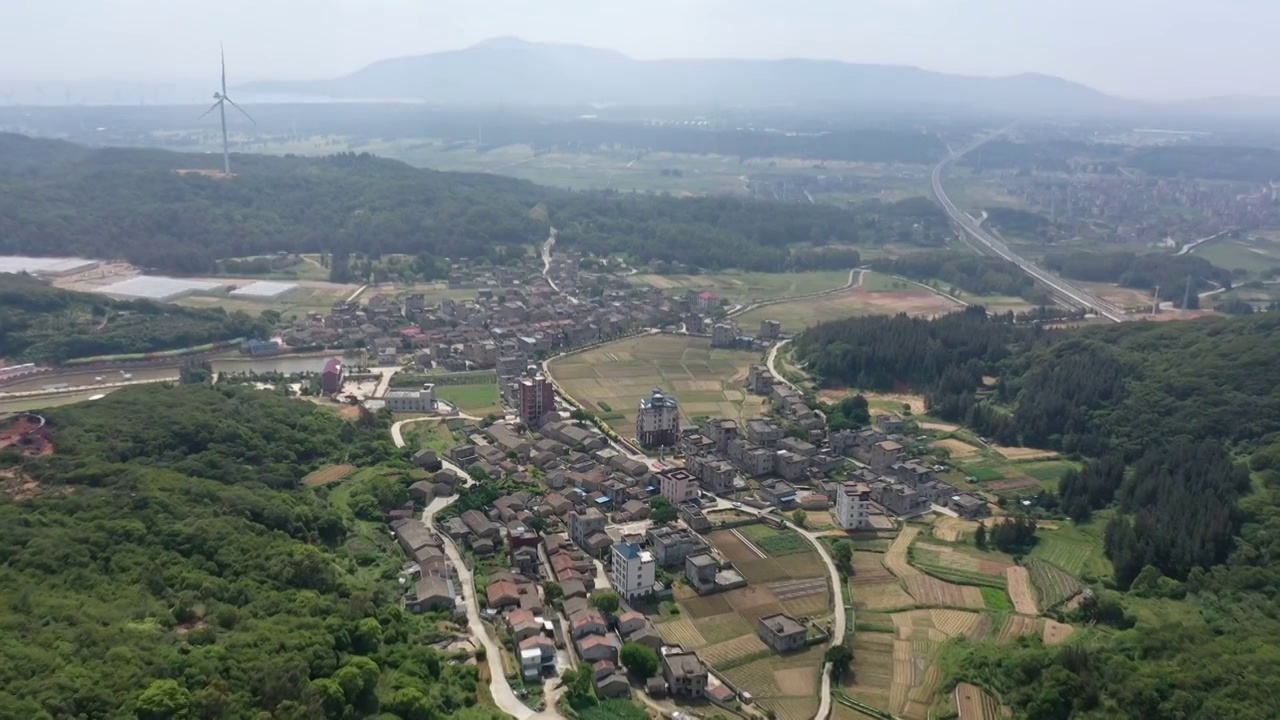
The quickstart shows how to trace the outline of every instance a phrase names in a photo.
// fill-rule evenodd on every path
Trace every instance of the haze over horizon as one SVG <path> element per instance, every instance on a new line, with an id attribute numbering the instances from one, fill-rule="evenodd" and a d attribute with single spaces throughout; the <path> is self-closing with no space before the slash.
<path id="1" fill-rule="evenodd" d="M 1280 96 L 1280 80 L 1262 59 L 1269 52 L 1270 28 L 1280 26 L 1280 4 L 1243 0 L 1205 11 L 1203 2 L 1170 0 L 1155 8 L 1096 0 L 865 0 L 799 0 L 783 5 L 763 0 L 660 0 L 628 5 L 587 0 L 328 0 L 322 4 L 300 0 L 227 0 L 195 11 L 164 0 L 65 0 L 56 4 L 18 0 L 0 30 L 0 81 L 48 82 L 51 95 L 60 95 L 56 84 L 90 80 L 122 82 L 215 81 L 219 40 L 225 42 L 232 83 L 271 79 L 318 79 L 346 75 L 378 60 L 461 48 L 498 36 L 612 49 L 638 59 L 679 58 L 815 58 L 859 63 L 908 65 L 946 73 L 992 76 L 1037 73 L 1062 77 L 1120 97 L 1163 101 L 1233 95 Z"/>

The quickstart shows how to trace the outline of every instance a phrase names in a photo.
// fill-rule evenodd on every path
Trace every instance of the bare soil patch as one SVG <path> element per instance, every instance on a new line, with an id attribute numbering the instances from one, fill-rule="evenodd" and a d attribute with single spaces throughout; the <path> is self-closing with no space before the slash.
<path id="1" fill-rule="evenodd" d="M 960 429 L 960 426 L 948 423 L 936 422 L 924 422 L 919 424 L 922 429 L 939 431 L 944 432 L 953 432 Z"/>
<path id="2" fill-rule="evenodd" d="M 705 618 L 730 612 L 732 609 L 729 602 L 724 595 L 713 595 L 704 597 L 693 598 L 685 601 L 682 604 L 687 613 L 695 619 Z"/>
<path id="3" fill-rule="evenodd" d="M 814 667 L 807 668 L 794 668 L 774 671 L 774 678 L 781 694 L 787 696 L 806 696 L 812 694 L 816 686 L 818 668 Z"/>
<path id="4" fill-rule="evenodd" d="M 1039 630 L 1040 622 L 1037 618 L 1018 615 L 1009 615 L 998 635 L 998 644 L 1011 644 L 1018 636 L 1033 634 Z"/>
<path id="5" fill-rule="evenodd" d="M 1074 627 L 1068 624 L 1060 623 L 1050 619 L 1046 619 L 1043 634 L 1043 642 L 1047 645 L 1057 645 L 1066 642 L 1074 632 Z"/>
<path id="6" fill-rule="evenodd" d="M 979 448 L 961 440 L 952 438 L 948 438 L 934 442 L 934 446 L 946 448 L 950 453 L 951 457 L 956 458 L 964 458 L 972 456 L 980 452 Z"/>
<path id="7" fill-rule="evenodd" d="M 1054 458 L 1058 456 L 1057 451 L 1029 448 L 1000 446 L 995 448 L 1002 456 L 1012 460 L 1021 460 L 1044 459 Z"/>
<path id="8" fill-rule="evenodd" d="M 915 599 L 904 590 L 897 580 L 892 581 L 861 585 L 851 588 L 851 598 L 856 610 L 860 611 L 869 610 L 893 610 L 909 607 L 916 604 Z"/>
<path id="9" fill-rule="evenodd" d="M 354 465 L 344 464 L 342 465 L 333 465 L 319 469 L 309 474 L 303 478 L 303 483 L 308 486 L 313 487 L 321 486 L 339 481 L 351 474 L 357 469 Z"/>
<path id="10" fill-rule="evenodd" d="M 918 575 L 904 579 L 907 590 L 918 603 L 923 605 L 964 608 L 979 610 L 984 609 L 985 605 L 979 587 L 960 585 L 944 581 L 925 575 Z"/>
<path id="11" fill-rule="evenodd" d="M 1035 602 L 1031 587 L 1029 574 L 1026 568 L 1019 566 L 1010 566 L 1005 571 L 1008 584 L 1008 590 L 1016 612 L 1023 614 L 1035 615 L 1039 612 Z"/>

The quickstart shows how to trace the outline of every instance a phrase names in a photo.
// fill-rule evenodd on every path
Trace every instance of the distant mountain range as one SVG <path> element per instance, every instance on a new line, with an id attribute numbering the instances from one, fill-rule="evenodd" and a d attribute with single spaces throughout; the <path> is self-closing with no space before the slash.
<path id="1" fill-rule="evenodd" d="M 461 50 L 379 61 L 344 77 L 326 80 L 252 82 L 239 88 L 245 92 L 345 99 L 418 100 L 441 105 L 622 106 L 850 107 L 966 109 L 1018 114 L 1113 113 L 1141 110 L 1143 104 L 1118 98 L 1057 77 L 1029 74 L 1002 77 L 975 77 L 939 73 L 906 66 L 857 64 L 823 60 L 686 59 L 639 61 L 613 51 L 578 46 L 532 43 L 513 38 L 498 38 Z"/>

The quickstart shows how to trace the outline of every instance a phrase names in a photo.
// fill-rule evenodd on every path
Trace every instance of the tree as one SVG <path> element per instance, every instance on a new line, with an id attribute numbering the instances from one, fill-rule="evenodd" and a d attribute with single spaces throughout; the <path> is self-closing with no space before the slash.
<path id="1" fill-rule="evenodd" d="M 832 548 L 832 557 L 837 566 L 847 574 L 852 574 L 852 560 L 854 549 L 852 543 L 847 540 L 840 540 L 835 543 Z"/>
<path id="2" fill-rule="evenodd" d="M 153 681 L 138 697 L 136 715 L 141 720 L 173 720 L 185 716 L 191 701 L 190 693 L 175 680 L 166 679 Z"/>
<path id="3" fill-rule="evenodd" d="M 827 649 L 824 655 L 824 661 L 831 663 L 833 680 L 838 680 L 843 678 L 847 673 L 853 661 L 853 652 L 849 648 L 842 644 L 837 644 Z"/>
<path id="4" fill-rule="evenodd" d="M 552 602 L 565 596 L 562 586 L 558 583 L 553 581 L 547 581 L 543 587 L 546 601 Z"/>
<path id="5" fill-rule="evenodd" d="M 650 502 L 651 511 L 650 516 L 651 521 L 655 524 L 667 524 L 675 521 L 677 517 L 677 511 L 666 497 L 660 495 L 652 498 Z"/>
<path id="6" fill-rule="evenodd" d="M 657 654 L 650 648 L 638 643 L 628 642 L 623 645 L 620 654 L 621 661 L 630 673 L 640 678 L 647 679 L 654 676 L 658 672 L 659 662 Z"/>
<path id="7" fill-rule="evenodd" d="M 802 528 L 804 527 L 807 520 L 807 514 L 805 510 L 801 508 L 797 508 L 792 514 L 792 521 L 798 526 Z"/>
<path id="8" fill-rule="evenodd" d="M 616 613 L 620 606 L 620 598 L 616 593 L 609 591 L 601 591 L 591 594 L 591 604 L 597 609 L 606 614 L 612 614 Z"/>
<path id="9" fill-rule="evenodd" d="M 986 550 L 987 546 L 987 529 L 984 522 L 980 521 L 975 531 L 974 538 L 975 545 L 980 549 Z"/>

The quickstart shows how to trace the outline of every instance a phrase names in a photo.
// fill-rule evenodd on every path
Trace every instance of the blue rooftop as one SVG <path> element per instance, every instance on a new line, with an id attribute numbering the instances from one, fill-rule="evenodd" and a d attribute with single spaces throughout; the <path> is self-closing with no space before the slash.
<path id="1" fill-rule="evenodd" d="M 614 552 L 629 560 L 639 559 L 640 547 L 637 543 L 623 542 L 616 542 L 613 547 Z"/>

